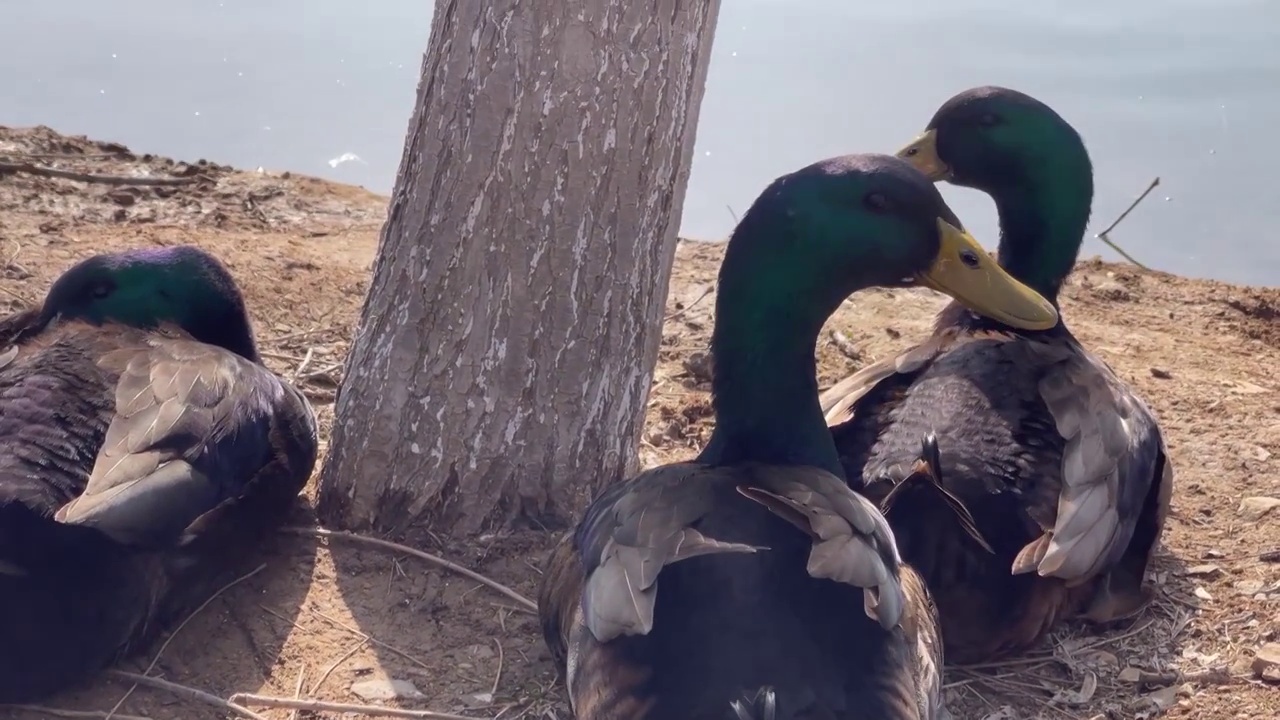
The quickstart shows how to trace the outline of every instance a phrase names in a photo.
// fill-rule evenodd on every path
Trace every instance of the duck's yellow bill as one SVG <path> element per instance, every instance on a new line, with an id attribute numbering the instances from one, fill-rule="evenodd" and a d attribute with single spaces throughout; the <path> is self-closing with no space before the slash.
<path id="1" fill-rule="evenodd" d="M 907 161 L 933 182 L 937 182 L 950 179 L 951 170 L 939 157 L 937 151 L 935 130 L 928 130 L 897 152 L 897 156 Z"/>
<path id="2" fill-rule="evenodd" d="M 1050 302 L 1035 291 L 1009 275 L 977 242 L 972 236 L 939 218 L 940 251 L 932 266 L 916 278 L 919 283 L 951 296 L 970 309 L 1015 328 L 1030 330 L 1047 330 L 1058 323 L 1058 313 Z"/>

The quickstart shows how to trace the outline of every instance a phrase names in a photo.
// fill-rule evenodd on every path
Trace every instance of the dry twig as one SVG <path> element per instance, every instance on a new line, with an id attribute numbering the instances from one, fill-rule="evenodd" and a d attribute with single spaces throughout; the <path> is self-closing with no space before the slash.
<path id="1" fill-rule="evenodd" d="M 13 704 L 0 706 L 17 711 L 32 713 L 44 717 L 75 718 L 92 718 L 96 719 L 113 718 L 117 720 L 152 720 L 144 716 L 121 714 L 111 714 L 107 712 L 86 710 L 73 710 L 35 705 Z"/>
<path id="2" fill-rule="evenodd" d="M 832 343 L 845 357 L 856 362 L 863 360 L 864 358 L 862 351 L 843 333 L 838 330 L 832 329 L 829 334 Z"/>
<path id="3" fill-rule="evenodd" d="M 122 186 L 176 186 L 194 184 L 199 178 L 191 177 L 178 178 L 174 177 L 167 178 L 113 176 L 68 171 L 25 163 L 0 162 L 0 175 L 8 173 L 22 173 L 44 177 L 64 179 L 88 183 Z"/>
<path id="4" fill-rule="evenodd" d="M 224 700 L 204 691 L 158 678 L 116 669 L 108 669 L 107 674 L 130 681 L 137 685 L 141 685 L 168 692 L 174 695 L 211 705 L 232 712 L 250 720 L 268 720 L 267 718 L 244 707 L 233 701 Z"/>
<path id="5" fill-rule="evenodd" d="M 172 641 L 196 615 L 202 611 L 214 600 L 232 587 L 250 578 L 262 571 L 266 567 L 265 563 L 260 565 L 253 570 L 231 581 L 218 590 L 185 618 L 165 640 L 155 654 L 143 674 L 149 676 L 163 654 Z M 116 713 L 138 687 L 138 683 L 134 683 L 106 715 L 107 720 L 119 717 Z"/>
<path id="6" fill-rule="evenodd" d="M 356 644 L 345 653 L 328 666 L 315 683 L 311 686 L 310 694 L 315 695 L 323 684 L 340 665 L 370 643 L 370 638 L 364 637 Z"/>
<path id="7" fill-rule="evenodd" d="M 271 338 L 265 341 L 266 344 L 274 345 L 282 343 L 289 340 L 295 340 L 339 331 L 341 328 L 333 326 L 331 327 L 315 328 L 308 330 L 291 332 Z"/>
<path id="8" fill-rule="evenodd" d="M 1101 240 L 1133 264 L 1145 270 L 1150 269 L 1135 259 L 1117 244 L 1108 238 L 1108 234 L 1134 210 L 1160 183 L 1160 178 L 1156 176 L 1142 193 L 1104 230 L 1095 236 Z"/>
<path id="9" fill-rule="evenodd" d="M 704 299 L 710 295 L 714 289 L 714 285 L 708 285 L 700 295 L 688 304 L 674 312 L 664 318 L 664 322 L 668 322 L 681 316 L 698 304 Z"/>
<path id="10" fill-rule="evenodd" d="M 490 692 L 490 697 L 496 697 L 497 691 L 502 677 L 504 662 L 504 650 L 502 645 L 496 637 L 492 639 L 498 650 L 498 665 L 495 677 Z"/>
<path id="11" fill-rule="evenodd" d="M 432 670 L 431 666 L 407 652 L 388 643 L 381 641 L 318 610 L 313 609 L 309 611 L 331 624 L 371 643 L 394 653 L 426 670 Z"/>
<path id="12" fill-rule="evenodd" d="M 294 534 L 307 535 L 323 538 L 340 538 L 410 555 L 478 582 L 508 597 L 527 610 L 536 613 L 538 608 L 535 603 L 509 587 L 476 572 L 438 556 L 394 542 L 343 531 L 335 531 L 322 528 L 308 527 L 285 527 L 282 531 Z"/>
<path id="13" fill-rule="evenodd" d="M 294 699 L 300 699 L 301 697 L 306 671 L 306 666 L 304 662 L 299 669 L 295 690 Z M 290 713 L 290 720 L 298 720 L 300 709 L 295 707 Z"/>
<path id="14" fill-rule="evenodd" d="M 413 718 L 429 720 L 481 720 L 475 717 L 423 710 L 415 710 L 368 705 L 328 702 L 311 699 L 297 699 L 267 696 L 245 693 L 237 693 L 230 698 L 234 702 L 240 702 L 257 707 L 280 708 L 289 708 L 314 712 L 354 713 L 365 716 L 378 717 Z"/>

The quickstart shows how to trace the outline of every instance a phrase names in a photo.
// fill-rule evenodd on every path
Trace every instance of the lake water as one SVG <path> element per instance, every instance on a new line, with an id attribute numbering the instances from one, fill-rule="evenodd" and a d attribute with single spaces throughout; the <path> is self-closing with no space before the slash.
<path id="1" fill-rule="evenodd" d="M 1270 176 L 1280 154 L 1280 4 L 1263 0 L 1138 0 L 1131 2 L 1045 0 L 1020 5 L 992 0 L 930 0 L 877 4 L 836 0 L 724 0 L 681 232 L 690 237 L 719 238 L 771 178 L 822 157 L 853 151 L 892 151 L 916 134 L 942 100 L 969 86 L 1001 83 L 1048 101 L 1084 134 L 1098 176 L 1092 233 L 1109 223 L 1158 175 L 1163 182 L 1111 237 L 1148 266 L 1177 273 L 1280 286 L 1280 240 L 1273 237 L 1279 195 Z M 139 151 L 315 174 L 388 193 L 395 177 L 430 25 L 432 0 L 115 0 L 45 0 L 9 4 L 0 23 L 0 125 L 45 124 L 65 132 L 124 142 Z M 943 191 L 971 230 L 994 243 L 995 219 L 990 201 L 975 192 L 946 187 Z M 1117 257 L 1097 240 L 1089 239 L 1085 253 Z M 360 159 L 329 165 L 347 152 Z"/>

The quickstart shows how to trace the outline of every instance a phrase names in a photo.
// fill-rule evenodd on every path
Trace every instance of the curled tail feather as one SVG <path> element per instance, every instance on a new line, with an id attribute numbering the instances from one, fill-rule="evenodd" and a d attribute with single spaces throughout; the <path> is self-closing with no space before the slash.
<path id="1" fill-rule="evenodd" d="M 936 435 L 932 432 L 927 432 L 922 439 L 922 448 L 920 457 L 913 466 L 909 475 L 891 489 L 880 502 L 880 509 L 886 518 L 890 518 L 895 503 L 908 488 L 925 487 L 933 489 L 955 515 L 962 529 L 986 551 L 994 554 L 994 550 L 977 527 L 975 520 L 961 499 L 946 489 L 942 482 L 941 460 Z"/>

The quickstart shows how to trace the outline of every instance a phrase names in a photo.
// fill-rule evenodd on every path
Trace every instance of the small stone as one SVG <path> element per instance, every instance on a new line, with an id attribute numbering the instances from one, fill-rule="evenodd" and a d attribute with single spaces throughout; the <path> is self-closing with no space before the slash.
<path id="1" fill-rule="evenodd" d="M 1131 683 L 1138 683 L 1141 677 L 1141 671 L 1134 667 L 1128 666 L 1121 670 L 1118 676 L 1121 681 Z"/>
<path id="2" fill-rule="evenodd" d="M 117 188 L 106 193 L 106 198 L 120 206 L 125 207 L 131 206 L 135 204 L 138 198 L 137 190 L 130 188 Z"/>
<path id="3" fill-rule="evenodd" d="M 1202 587 L 1198 586 L 1193 591 L 1195 596 L 1200 599 L 1206 601 L 1210 601 L 1213 599 L 1211 594 L 1206 590 Z"/>
<path id="4" fill-rule="evenodd" d="M 1253 383 L 1246 381 L 1236 381 L 1232 391 L 1241 394 L 1259 394 L 1269 392 L 1268 389 Z"/>
<path id="5" fill-rule="evenodd" d="M 401 699 L 421 699 L 425 697 L 411 681 L 383 678 L 357 681 L 351 687 L 351 692 L 365 701 L 371 701 Z"/>
<path id="6" fill-rule="evenodd" d="M 1132 300 L 1132 295 L 1126 287 L 1114 279 L 1109 279 L 1098 282 L 1092 290 L 1094 295 L 1102 299 L 1117 302 L 1128 302 Z"/>
<path id="7" fill-rule="evenodd" d="M 495 653 L 492 646 L 481 644 L 477 644 L 468 647 L 468 651 L 471 656 L 478 659 L 486 659 L 494 657 Z"/>
<path id="8" fill-rule="evenodd" d="M 1153 703 L 1157 710 L 1162 711 L 1166 710 L 1175 704 L 1180 690 L 1179 686 L 1173 685 L 1155 691 L 1144 696 Z"/>
<path id="9" fill-rule="evenodd" d="M 1259 520 L 1278 507 L 1280 507 L 1280 499 L 1263 496 L 1257 496 L 1253 497 L 1247 497 L 1242 500 L 1239 507 L 1238 512 L 1246 521 L 1254 522 Z"/>
<path id="10" fill-rule="evenodd" d="M 1233 587 L 1239 591 L 1243 595 L 1253 595 L 1261 592 L 1265 585 L 1261 580 L 1253 579 L 1245 579 L 1233 583 Z"/>
<path id="11" fill-rule="evenodd" d="M 1204 564 L 1190 567 L 1185 570 L 1184 574 L 1188 576 L 1215 577 L 1222 573 L 1222 568 L 1214 564 Z"/>
<path id="12" fill-rule="evenodd" d="M 1280 643 L 1273 642 L 1265 644 L 1258 648 L 1251 664 L 1251 669 L 1256 677 L 1273 682 L 1280 681 Z"/>
<path id="13" fill-rule="evenodd" d="M 1119 660 L 1116 655 L 1104 650 L 1091 650 L 1084 653 L 1079 657 L 1085 662 L 1100 667 L 1114 667 L 1119 665 Z"/>
<path id="14" fill-rule="evenodd" d="M 1171 379 L 1172 377 L 1171 373 L 1167 370 L 1161 368 L 1153 367 L 1150 370 L 1150 374 L 1157 379 Z"/>

